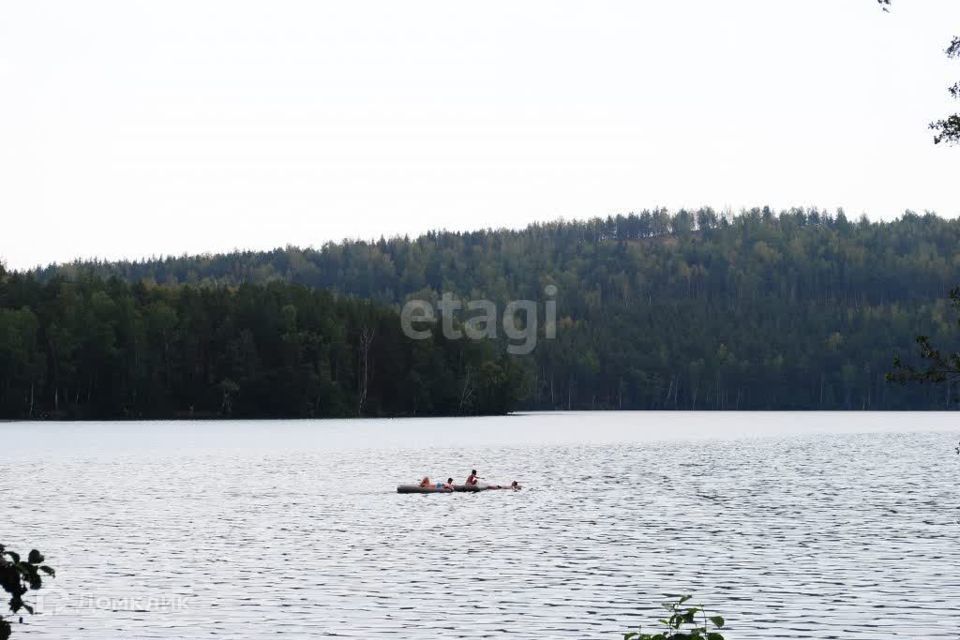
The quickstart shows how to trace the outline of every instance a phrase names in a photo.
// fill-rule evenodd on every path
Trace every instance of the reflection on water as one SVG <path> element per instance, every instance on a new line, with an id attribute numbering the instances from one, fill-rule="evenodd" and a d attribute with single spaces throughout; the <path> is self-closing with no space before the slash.
<path id="1" fill-rule="evenodd" d="M 955 418 L 949 414 L 550 414 L 483 419 L 340 422 L 1 424 L 0 485 L 4 506 L 0 539 L 15 549 L 35 543 L 58 569 L 58 577 L 34 597 L 43 613 L 27 621 L 31 638 L 201 638 L 322 637 L 478 638 L 502 636 L 556 638 L 617 637 L 629 624 L 655 619 L 661 592 L 693 592 L 728 620 L 730 638 L 953 638 L 960 591 L 960 520 Z M 521 480 L 524 491 L 441 495 L 397 495 L 394 486 L 423 476 L 463 478 L 474 467 L 492 481 Z"/>

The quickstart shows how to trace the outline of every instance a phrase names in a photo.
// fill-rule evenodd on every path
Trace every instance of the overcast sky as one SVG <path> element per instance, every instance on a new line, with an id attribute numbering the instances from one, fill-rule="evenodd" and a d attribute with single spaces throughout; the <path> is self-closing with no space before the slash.
<path id="1" fill-rule="evenodd" d="M 945 88 L 960 78 L 960 63 L 948 61 L 942 51 L 960 28 L 958 0 L 903 0 L 887 15 L 871 0 L 653 0 L 601 1 L 517 0 L 474 3 L 439 1 L 244 2 L 86 1 L 0 3 L 0 258 L 13 268 L 90 256 L 110 258 L 321 244 L 327 240 L 494 226 L 521 227 L 532 221 L 622 213 L 656 206 L 738 208 L 758 205 L 844 207 L 849 215 L 889 220 L 908 208 L 960 215 L 960 149 L 933 145 L 926 124 L 954 109 Z"/>

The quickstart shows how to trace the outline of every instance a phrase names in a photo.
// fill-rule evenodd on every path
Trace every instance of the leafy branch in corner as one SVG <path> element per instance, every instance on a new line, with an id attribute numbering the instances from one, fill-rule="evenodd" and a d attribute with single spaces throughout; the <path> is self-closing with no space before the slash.
<path id="1" fill-rule="evenodd" d="M 936 145 L 942 142 L 949 144 L 960 144 L 960 114 L 954 114 L 933 122 L 928 126 L 934 133 L 934 141 Z M 954 38 L 945 51 L 948 57 L 954 59 L 960 59 L 960 36 Z M 949 93 L 956 99 L 960 99 L 960 81 L 948 88 Z M 885 12 L 889 12 L 893 0 L 877 0 Z"/>
<path id="2" fill-rule="evenodd" d="M 950 383 L 960 380 L 960 352 L 945 353 L 933 345 L 929 337 L 921 334 L 916 339 L 919 349 L 919 356 L 925 362 L 925 366 L 917 367 L 904 363 L 899 355 L 895 357 L 893 365 L 895 370 L 886 374 L 886 380 L 901 383 L 913 382 L 938 384 L 943 383 Z M 954 309 L 960 312 L 960 287 L 955 287 L 949 294 Z"/>
<path id="3" fill-rule="evenodd" d="M 23 596 L 30 590 L 39 590 L 42 585 L 42 574 L 54 577 L 55 573 L 54 569 L 44 563 L 44 556 L 35 549 L 30 551 L 26 560 L 22 560 L 18 553 L 6 550 L 5 546 L 0 543 L 0 587 L 11 596 L 8 605 L 13 614 L 19 614 L 22 609 L 33 615 L 35 609 L 23 600 Z M 9 622 L 0 615 L 0 640 L 7 640 L 10 636 L 12 629 Z"/>
<path id="4" fill-rule="evenodd" d="M 624 633 L 624 640 L 691 640 L 695 639 L 706 640 L 724 640 L 724 636 L 719 631 L 725 624 L 724 618 L 718 615 L 708 616 L 703 606 L 693 607 L 685 605 L 692 597 L 691 595 L 669 594 L 663 594 L 668 598 L 675 599 L 661 604 L 670 614 L 669 618 L 659 620 L 662 629 L 651 634 L 643 633 L 642 627 L 635 632 Z"/>

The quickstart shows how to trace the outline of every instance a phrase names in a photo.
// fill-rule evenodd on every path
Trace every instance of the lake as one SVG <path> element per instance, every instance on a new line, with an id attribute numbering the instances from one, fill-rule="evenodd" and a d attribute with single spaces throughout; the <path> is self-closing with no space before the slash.
<path id="1" fill-rule="evenodd" d="M 690 593 L 728 620 L 728 639 L 811 638 L 955 638 L 960 606 L 960 458 L 952 450 L 960 438 L 958 413 L 557 413 L 469 419 L 232 422 L 0 423 L 0 489 L 3 499 L 0 540 L 16 551 L 38 546 L 59 574 L 32 597 L 40 611 L 13 635 L 34 638 L 371 638 L 619 638 L 628 626 L 660 617 L 661 592 Z M 473 467 L 491 481 L 521 481 L 522 492 L 399 496 L 395 486 L 424 476 L 462 481 Z"/>

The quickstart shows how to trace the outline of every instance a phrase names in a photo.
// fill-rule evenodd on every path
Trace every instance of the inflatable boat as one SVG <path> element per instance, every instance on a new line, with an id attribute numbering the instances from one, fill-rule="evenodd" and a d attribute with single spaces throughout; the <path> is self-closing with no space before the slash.
<path id="1" fill-rule="evenodd" d="M 418 485 L 415 484 L 411 485 L 399 485 L 397 488 L 397 493 L 405 494 L 410 493 L 452 493 L 444 489 L 438 489 L 434 486 L 428 487 L 421 487 Z M 510 486 L 490 485 L 453 485 L 453 492 L 476 492 L 488 490 L 506 489 L 510 489 Z"/>

